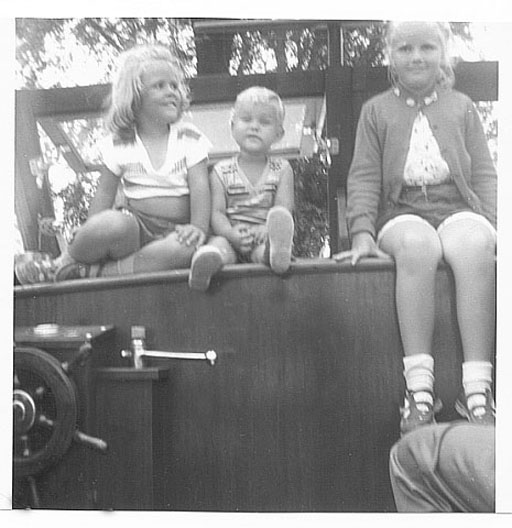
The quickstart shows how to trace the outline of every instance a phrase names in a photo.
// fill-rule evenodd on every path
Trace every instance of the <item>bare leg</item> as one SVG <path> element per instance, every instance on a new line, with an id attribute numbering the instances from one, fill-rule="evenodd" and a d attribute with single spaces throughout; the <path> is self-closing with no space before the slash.
<path id="1" fill-rule="evenodd" d="M 195 246 L 187 246 L 180 243 L 175 232 L 173 232 L 164 239 L 153 241 L 134 253 L 124 258 L 117 261 L 107 262 L 101 272 L 101 276 L 113 276 L 121 274 L 160 271 L 188 268 L 195 250 Z"/>
<path id="2" fill-rule="evenodd" d="M 255 263 L 258 263 L 263 264 L 268 266 L 269 264 L 269 258 L 268 251 L 266 251 L 266 244 L 261 244 L 254 248 L 254 249 L 251 254 L 251 261 Z"/>
<path id="3" fill-rule="evenodd" d="M 139 249 L 139 228 L 136 220 L 132 217 L 115 210 L 105 210 L 91 217 L 80 227 L 68 249 L 69 256 L 76 261 L 87 264 L 96 263 L 105 259 L 119 259 L 131 254 Z"/>
<path id="4" fill-rule="evenodd" d="M 223 264 L 234 264 L 238 262 L 238 258 L 235 251 L 229 242 L 225 237 L 219 236 L 212 236 L 207 242 L 207 244 L 215 247 L 220 250 L 222 256 Z"/>
<path id="5" fill-rule="evenodd" d="M 417 354 L 432 354 L 431 349 L 434 326 L 435 304 L 435 281 L 437 268 L 442 255 L 441 244 L 438 236 L 434 228 L 427 224 L 411 221 L 404 221 L 396 224 L 385 233 L 380 244 L 380 248 L 395 259 L 396 267 L 396 302 L 399 324 L 404 352 L 406 356 Z"/>
<path id="6" fill-rule="evenodd" d="M 413 218 L 407 219 L 403 218 L 385 231 L 380 242 L 381 248 L 395 259 L 396 267 L 396 303 L 399 325 L 404 353 L 404 376 L 407 388 L 401 413 L 400 427 L 403 435 L 418 427 L 426 425 L 434 421 L 435 405 L 433 393 L 434 377 L 434 362 L 432 354 L 432 344 L 435 316 L 435 283 L 437 268 L 442 255 L 440 239 L 432 225 Z"/>
<path id="7" fill-rule="evenodd" d="M 440 237 L 445 259 L 453 271 L 455 278 L 458 321 L 464 353 L 465 361 L 490 361 L 494 347 L 495 319 L 495 242 L 492 232 L 480 222 L 466 218 L 449 224 L 441 230 Z"/>

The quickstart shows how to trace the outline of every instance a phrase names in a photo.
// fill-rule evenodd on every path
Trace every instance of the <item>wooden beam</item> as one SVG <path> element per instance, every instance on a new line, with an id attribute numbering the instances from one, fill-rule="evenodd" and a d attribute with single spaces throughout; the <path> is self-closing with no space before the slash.
<path id="1" fill-rule="evenodd" d="M 193 103 L 209 103 L 233 101 L 239 91 L 253 85 L 262 85 L 277 90 L 282 97 L 299 97 L 323 95 L 325 91 L 325 71 L 297 71 L 295 72 L 240 76 L 210 75 L 190 79 L 190 85 L 193 95 Z M 33 115 L 37 118 L 47 116 L 58 118 L 77 118 L 94 115 L 100 115 L 105 111 L 110 91 L 110 84 L 44 90 L 20 90 L 16 92 L 16 105 L 23 107 L 30 105 Z M 498 61 L 461 63 L 456 68 L 456 89 L 468 94 L 475 101 L 479 100 L 498 101 Z M 376 92 L 388 87 L 386 67 L 372 67 L 364 70 L 365 82 L 361 85 L 357 75 L 353 76 L 355 80 L 354 91 Z"/>
<path id="2" fill-rule="evenodd" d="M 498 89 L 499 63 L 496 61 L 482 61 L 480 62 L 462 62 L 457 65 L 455 69 L 456 80 L 455 89 L 467 94 L 474 101 L 498 101 Z"/>
<path id="3" fill-rule="evenodd" d="M 196 34 L 209 34 L 226 32 L 226 30 L 233 31 L 266 31 L 278 28 L 290 29 L 307 28 L 314 30 L 325 30 L 329 24 L 337 26 L 341 28 L 355 28 L 376 23 L 375 21 L 363 20 L 333 20 L 311 19 L 307 20 L 289 19 L 192 19 L 192 25 Z"/>
<path id="4" fill-rule="evenodd" d="M 83 160 L 80 154 L 67 135 L 60 124 L 53 119 L 49 118 L 42 118 L 39 121 L 43 129 L 63 156 L 71 168 L 77 173 L 86 173 L 89 169 Z"/>
<path id="5" fill-rule="evenodd" d="M 324 82 L 325 71 L 297 71 L 288 73 L 272 73 L 257 75 L 237 76 L 213 75 L 191 78 L 189 82 L 193 97 L 193 103 L 211 103 L 233 101 L 241 90 L 254 85 L 260 85 L 276 90 L 283 98 L 292 97 L 320 96 L 324 94 Z M 60 120 L 97 116 L 105 112 L 107 103 L 111 88 L 109 84 L 64 88 L 29 90 L 23 90 L 17 91 L 17 105 L 23 108 L 30 106 L 35 118 L 50 117 Z"/>
<path id="6" fill-rule="evenodd" d="M 18 225 L 25 249 L 34 251 L 41 250 L 56 255 L 60 252 L 55 237 L 44 237 L 39 241 L 39 226 L 38 221 L 40 217 L 47 217 L 54 218 L 54 211 L 45 170 L 40 164 L 38 175 L 34 169 L 42 159 L 36 120 L 32 110 L 29 93 L 24 91 L 16 93 L 15 126 L 15 212 L 18 221 Z"/>
<path id="7" fill-rule="evenodd" d="M 193 96 L 193 102 L 202 104 L 224 102 L 233 102 L 240 91 L 255 85 L 266 87 L 275 91 L 283 98 L 317 96 L 322 96 L 325 92 L 325 71 L 299 71 L 287 73 L 270 73 L 258 75 L 236 76 L 211 75 L 206 77 L 190 79 L 190 85 Z"/>
<path id="8" fill-rule="evenodd" d="M 47 116 L 57 118 L 62 118 L 73 119 L 84 117 L 91 117 L 91 115 L 100 115 L 106 110 L 111 88 L 110 84 L 101 84 L 103 85 L 80 86 L 79 87 L 30 90 L 23 90 L 17 91 L 17 104 L 25 105 L 29 104 L 35 117 L 38 118 Z"/>

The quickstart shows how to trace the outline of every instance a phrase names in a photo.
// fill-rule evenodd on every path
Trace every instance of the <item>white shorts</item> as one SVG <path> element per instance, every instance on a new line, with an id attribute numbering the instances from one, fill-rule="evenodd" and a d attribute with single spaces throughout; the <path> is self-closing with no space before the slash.
<path id="1" fill-rule="evenodd" d="M 471 219 L 487 227 L 492 235 L 495 243 L 497 239 L 497 232 L 493 225 L 482 215 L 469 211 L 461 211 L 448 217 L 435 229 L 428 221 L 417 215 L 409 214 L 405 214 L 397 216 L 388 221 L 380 230 L 377 237 L 377 244 L 380 245 L 383 235 L 391 228 L 395 225 L 402 222 L 417 222 L 429 226 L 436 231 L 439 235 L 446 226 L 458 221 L 467 219 Z"/>

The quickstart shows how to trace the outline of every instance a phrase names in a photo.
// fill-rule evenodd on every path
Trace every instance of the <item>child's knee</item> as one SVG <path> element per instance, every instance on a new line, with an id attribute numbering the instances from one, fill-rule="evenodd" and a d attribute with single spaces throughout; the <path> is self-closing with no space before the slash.
<path id="1" fill-rule="evenodd" d="M 442 256 L 442 250 L 438 237 L 429 232 L 421 230 L 409 230 L 401 233 L 398 243 L 398 253 L 396 257 L 430 262 L 440 260 Z"/>
<path id="2" fill-rule="evenodd" d="M 491 232 L 483 226 L 479 227 L 472 232 L 470 237 L 464 237 L 463 244 L 467 246 L 468 250 L 473 254 L 485 256 L 485 255 L 494 256 L 495 250 L 495 238 Z"/>
<path id="3" fill-rule="evenodd" d="M 135 219 L 118 211 L 112 210 L 105 210 L 89 218 L 82 228 L 90 232 L 96 232 L 99 236 L 112 237 L 123 237 L 134 231 L 138 231 L 137 224 Z"/>
<path id="4" fill-rule="evenodd" d="M 495 237 L 491 231 L 484 226 L 477 226 L 468 233 L 455 239 L 447 240 L 443 240 L 443 247 L 445 258 L 449 261 L 460 259 L 467 260 L 469 257 L 472 261 L 483 260 L 494 260 L 496 247 Z"/>
<path id="5" fill-rule="evenodd" d="M 155 243 L 155 247 L 159 246 L 158 247 L 161 251 L 163 255 L 174 256 L 178 256 L 185 259 L 191 259 L 193 255 L 196 250 L 196 246 L 192 245 L 188 245 L 180 241 L 176 232 L 174 231 L 166 236 L 166 237 Z"/>

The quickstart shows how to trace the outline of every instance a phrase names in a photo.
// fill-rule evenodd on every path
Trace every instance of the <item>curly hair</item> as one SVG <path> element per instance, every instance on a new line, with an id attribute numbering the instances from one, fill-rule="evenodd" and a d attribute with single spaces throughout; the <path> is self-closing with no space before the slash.
<path id="1" fill-rule="evenodd" d="M 140 109 L 143 86 L 141 78 L 149 61 L 163 61 L 167 63 L 177 78 L 179 85 L 178 89 L 180 93 L 182 101 L 181 113 L 187 109 L 190 103 L 190 93 L 182 66 L 176 57 L 165 46 L 157 44 L 149 44 L 134 47 L 122 53 L 119 58 L 119 64 L 113 80 L 106 123 L 114 138 L 122 142 L 129 142 L 134 141 L 137 115 Z"/>
<path id="2" fill-rule="evenodd" d="M 415 24 L 432 28 L 436 31 L 441 47 L 441 58 L 439 75 L 436 81 L 437 85 L 443 88 L 451 88 L 454 84 L 455 80 L 454 67 L 454 60 L 449 54 L 449 46 L 452 36 L 451 30 L 448 23 L 439 22 L 421 21 L 423 22 L 401 21 L 399 22 L 389 22 L 387 26 L 385 37 L 385 45 L 387 56 L 389 61 L 388 74 L 389 79 L 392 86 L 397 86 L 399 82 L 393 61 L 393 56 L 392 52 L 393 44 L 396 39 L 401 27 L 407 24 Z"/>

